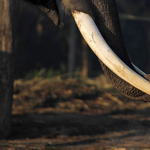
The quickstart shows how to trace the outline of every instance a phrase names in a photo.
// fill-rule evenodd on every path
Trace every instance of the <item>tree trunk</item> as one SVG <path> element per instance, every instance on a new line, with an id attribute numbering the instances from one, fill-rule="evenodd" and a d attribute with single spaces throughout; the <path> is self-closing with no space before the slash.
<path id="1" fill-rule="evenodd" d="M 10 11 L 10 1 L 8 0 L 0 0 L 0 138 L 4 138 L 9 134 L 11 125 L 11 117 L 12 103 L 13 85 L 13 66 L 12 47 L 12 34 L 11 30 Z"/>
<path id="2" fill-rule="evenodd" d="M 69 47 L 68 62 L 68 73 L 70 78 L 73 78 L 74 77 L 76 62 L 76 48 L 77 42 L 76 38 L 77 34 L 76 36 L 77 32 L 77 28 L 73 19 L 74 18 L 71 18 L 70 27 L 70 35 L 68 39 Z"/>
<path id="3" fill-rule="evenodd" d="M 88 77 L 88 46 L 84 39 L 82 39 L 82 66 L 81 73 L 81 77 L 85 78 Z"/>

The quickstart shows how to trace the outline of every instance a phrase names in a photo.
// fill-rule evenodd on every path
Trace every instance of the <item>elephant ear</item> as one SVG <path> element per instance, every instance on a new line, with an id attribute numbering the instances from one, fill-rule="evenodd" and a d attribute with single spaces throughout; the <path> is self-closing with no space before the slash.
<path id="1" fill-rule="evenodd" d="M 59 13 L 57 5 L 57 0 L 19 0 L 21 1 L 28 2 L 26 3 L 32 4 L 39 7 L 45 14 L 46 15 L 53 21 L 56 26 L 59 25 L 60 20 L 59 15 Z"/>
<path id="2" fill-rule="evenodd" d="M 57 1 L 55 0 L 49 0 L 51 1 L 46 0 L 40 1 L 42 0 L 37 0 L 36 3 L 40 2 L 39 3 L 38 5 L 41 10 L 45 13 L 46 13 L 47 16 L 53 21 L 56 26 L 59 25 L 60 20 L 59 15 L 58 7 L 57 6 Z"/>
<path id="3" fill-rule="evenodd" d="M 44 12 L 45 12 L 47 16 L 51 19 L 56 26 L 58 26 L 60 21 L 59 14 L 57 9 L 51 9 L 44 7 L 40 6 L 40 9 Z"/>

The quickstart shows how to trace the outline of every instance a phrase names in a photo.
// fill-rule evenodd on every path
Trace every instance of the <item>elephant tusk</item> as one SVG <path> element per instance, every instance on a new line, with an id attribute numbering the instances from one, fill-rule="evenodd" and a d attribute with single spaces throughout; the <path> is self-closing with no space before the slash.
<path id="1" fill-rule="evenodd" d="M 146 73 L 141 70 L 136 66 L 132 63 L 132 64 L 134 68 L 140 75 L 144 76 L 148 75 Z"/>
<path id="2" fill-rule="evenodd" d="M 82 35 L 90 47 L 100 60 L 111 70 L 117 75 L 124 80 L 133 86 L 146 93 L 150 95 L 150 82 L 145 79 L 141 76 L 128 67 L 112 50 L 106 42 L 102 36 L 95 23 L 91 17 L 87 14 L 80 12 L 76 11 L 72 11 L 72 14 L 79 29 Z"/>

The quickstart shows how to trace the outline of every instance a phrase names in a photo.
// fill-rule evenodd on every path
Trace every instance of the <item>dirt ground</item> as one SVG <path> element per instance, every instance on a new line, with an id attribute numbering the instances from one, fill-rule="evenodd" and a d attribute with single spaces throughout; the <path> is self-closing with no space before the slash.
<path id="1" fill-rule="evenodd" d="M 80 79 L 63 79 L 59 76 L 51 79 L 44 79 L 36 78 L 32 80 L 26 81 L 22 79 L 16 80 L 14 84 L 14 99 L 12 115 L 12 132 L 8 138 L 0 141 L 0 150 L 106 150 L 104 149 L 113 150 L 146 150 L 150 149 L 150 103 L 138 102 L 129 99 L 122 95 L 116 90 L 112 86 L 107 80 L 104 75 L 99 75 L 101 76 L 91 79 L 82 80 Z"/>

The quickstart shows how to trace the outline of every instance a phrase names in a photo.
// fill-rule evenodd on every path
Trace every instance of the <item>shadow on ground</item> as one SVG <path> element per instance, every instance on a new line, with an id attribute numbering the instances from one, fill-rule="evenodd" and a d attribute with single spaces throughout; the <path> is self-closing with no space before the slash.
<path id="1" fill-rule="evenodd" d="M 48 80 L 35 79 L 31 81 L 26 81 L 20 80 L 15 82 L 15 89 L 12 120 L 12 130 L 10 135 L 7 139 L 0 141 L 0 147 L 14 148 L 16 150 L 24 148 L 25 149 L 39 149 L 44 150 L 48 149 L 81 150 L 93 150 L 106 148 L 111 149 L 122 147 L 127 148 L 136 148 L 141 149 L 146 148 L 150 148 L 150 108 L 150 103 L 136 102 L 130 100 L 119 93 L 105 80 L 103 76 L 96 79 L 83 81 L 77 79 L 71 80 L 69 79 L 52 82 Z M 99 86 L 100 83 L 103 86 Z"/>

